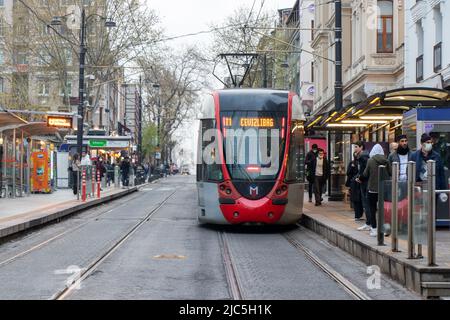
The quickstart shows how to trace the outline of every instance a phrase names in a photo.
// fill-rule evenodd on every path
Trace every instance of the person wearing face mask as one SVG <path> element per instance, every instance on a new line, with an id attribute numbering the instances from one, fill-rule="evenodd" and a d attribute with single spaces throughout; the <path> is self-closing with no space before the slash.
<path id="1" fill-rule="evenodd" d="M 412 153 L 409 148 L 408 144 L 407 135 L 400 135 L 395 139 L 398 145 L 397 149 L 390 154 L 388 158 L 389 164 L 392 171 L 392 166 L 393 162 L 399 163 L 399 181 L 407 181 L 407 164 L 411 157 Z"/>
<path id="2" fill-rule="evenodd" d="M 416 162 L 416 182 L 426 181 L 428 176 L 427 167 L 427 161 L 432 160 L 436 161 L 436 190 L 446 190 L 445 175 L 444 168 L 440 157 L 438 153 L 433 150 L 432 138 L 428 134 L 424 133 L 421 137 L 421 148 L 412 154 L 411 159 L 412 161 Z M 442 193 L 438 195 L 442 202 L 445 202 L 448 198 L 446 194 Z"/>
<path id="3" fill-rule="evenodd" d="M 328 178 L 330 170 L 327 159 L 325 158 L 323 149 L 318 149 L 318 154 L 315 165 L 314 172 L 314 183 L 315 205 L 320 207 L 322 200 L 323 188 Z"/>
<path id="4" fill-rule="evenodd" d="M 312 202 L 313 191 L 314 181 L 314 172 L 316 164 L 316 160 L 318 151 L 318 147 L 317 144 L 313 144 L 311 149 L 307 154 L 305 159 L 306 171 L 307 178 L 308 182 L 308 188 L 309 202 Z"/>

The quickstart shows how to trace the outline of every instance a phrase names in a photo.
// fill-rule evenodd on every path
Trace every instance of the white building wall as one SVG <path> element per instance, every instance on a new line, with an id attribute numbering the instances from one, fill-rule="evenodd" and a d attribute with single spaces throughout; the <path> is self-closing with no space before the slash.
<path id="1" fill-rule="evenodd" d="M 405 16 L 405 86 L 425 86 L 429 87 L 442 88 L 442 84 L 441 73 L 444 81 L 450 81 L 450 41 L 447 35 L 448 26 L 448 22 L 450 18 L 450 2 L 441 0 L 405 0 L 406 7 Z M 434 8 L 438 9 L 442 16 L 442 70 L 435 73 L 433 69 L 434 67 L 433 60 L 434 54 L 433 49 L 437 42 L 436 21 L 434 15 Z M 417 24 L 422 25 L 424 37 L 423 46 L 423 81 L 416 83 L 416 59 L 418 56 L 419 43 L 418 39 Z"/>
<path id="2" fill-rule="evenodd" d="M 300 46 L 303 51 L 300 55 L 300 97 L 302 101 L 302 105 L 305 107 L 310 105 L 312 110 L 315 87 L 312 81 L 312 64 L 314 60 L 313 54 L 309 53 L 314 51 L 311 47 L 312 35 L 312 31 L 307 29 L 311 28 L 311 21 L 314 21 L 315 5 L 313 0 L 300 0 L 299 6 L 300 10 Z"/>

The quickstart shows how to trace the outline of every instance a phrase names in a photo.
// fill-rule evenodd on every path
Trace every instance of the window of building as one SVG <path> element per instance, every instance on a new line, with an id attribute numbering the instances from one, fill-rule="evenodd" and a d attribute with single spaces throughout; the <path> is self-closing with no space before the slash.
<path id="1" fill-rule="evenodd" d="M 424 56 L 424 34 L 422 26 L 420 21 L 416 23 L 416 31 L 418 43 L 417 49 L 416 68 L 416 82 L 419 82 L 423 80 L 424 72 L 424 66 L 423 62 Z"/>
<path id="2" fill-rule="evenodd" d="M 0 93 L 4 93 L 5 91 L 5 83 L 4 78 L 0 77 Z"/>
<path id="3" fill-rule="evenodd" d="M 314 68 L 314 62 L 311 62 L 311 83 L 314 83 L 314 71 L 315 73 Z"/>
<path id="4" fill-rule="evenodd" d="M 16 60 L 17 64 L 28 64 L 27 55 L 26 53 L 22 52 L 21 52 L 17 54 Z"/>
<path id="5" fill-rule="evenodd" d="M 38 95 L 41 96 L 48 96 L 49 94 L 49 83 L 45 81 L 40 81 L 38 85 Z"/>
<path id="6" fill-rule="evenodd" d="M 383 1 L 378 1 L 379 14 L 378 18 L 377 37 L 377 53 L 393 53 L 393 5 L 392 1 L 381 0 Z"/>
<path id="7" fill-rule="evenodd" d="M 66 48 L 65 53 L 66 63 L 69 67 L 70 66 L 73 64 L 73 58 L 72 49 L 68 48 Z"/>
<path id="8" fill-rule="evenodd" d="M 0 65 L 3 65 L 4 63 L 4 55 L 3 50 L 0 50 Z"/>
<path id="9" fill-rule="evenodd" d="M 0 7 L 3 7 L 4 5 L 4 0 L 0 0 Z"/>
<path id="10" fill-rule="evenodd" d="M 70 81 L 68 81 L 65 88 L 61 88 L 60 91 L 60 95 L 63 96 L 65 95 L 70 97 L 71 95 L 72 97 L 72 82 Z"/>
<path id="11" fill-rule="evenodd" d="M 311 41 L 313 41 L 314 37 L 314 20 L 311 20 Z"/>
<path id="12" fill-rule="evenodd" d="M 435 26 L 435 32 L 436 42 L 433 48 L 433 68 L 434 72 L 439 72 L 442 68 L 442 14 L 441 14 L 439 6 L 433 9 L 433 10 Z"/>

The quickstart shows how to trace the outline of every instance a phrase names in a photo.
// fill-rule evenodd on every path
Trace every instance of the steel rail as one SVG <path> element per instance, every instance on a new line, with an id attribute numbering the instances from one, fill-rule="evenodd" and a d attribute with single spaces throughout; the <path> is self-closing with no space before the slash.
<path id="1" fill-rule="evenodd" d="M 91 222 L 106 214 L 111 212 L 116 209 L 121 207 L 131 201 L 140 196 L 139 192 L 138 194 L 132 197 L 128 198 L 117 206 L 111 209 L 107 208 L 104 208 L 105 211 L 101 211 L 102 208 L 97 207 L 89 208 L 88 210 L 100 208 L 100 212 L 93 212 L 94 216 L 89 218 L 84 222 L 74 227 L 62 232 L 47 239 L 35 245 L 30 248 L 0 262 L 0 268 L 7 264 L 8 264 L 24 256 L 33 252 L 58 239 L 67 234 L 69 234 L 81 228 Z M 66 217 L 62 217 L 57 220 L 62 219 L 74 218 L 74 215 Z M 42 228 L 46 227 L 45 224 Z"/>
<path id="2" fill-rule="evenodd" d="M 314 264 L 318 267 L 331 278 L 344 288 L 351 296 L 358 300 L 372 300 L 371 298 L 354 285 L 348 280 L 330 266 L 317 257 L 314 253 L 303 245 L 298 241 L 288 234 L 284 234 L 284 236 L 291 245 L 301 252 Z"/>
<path id="3" fill-rule="evenodd" d="M 242 292 L 242 287 L 238 278 L 232 255 L 228 245 L 228 239 L 225 232 L 222 231 L 218 232 L 219 242 L 222 254 L 225 270 L 227 280 L 230 294 L 233 300 L 243 300 L 244 298 Z"/>
<path id="4" fill-rule="evenodd" d="M 104 261 L 122 245 L 127 240 L 138 230 L 147 222 L 151 220 L 153 214 L 163 207 L 166 203 L 178 190 L 177 188 L 168 196 L 155 208 L 150 211 L 141 221 L 136 224 L 117 241 L 107 250 L 94 260 L 88 267 L 83 269 L 78 279 L 72 281 L 72 283 L 53 295 L 49 300 L 62 300 L 66 298 L 73 290 L 76 287 L 84 280 L 92 274 L 92 272 L 96 270 L 99 265 Z"/>

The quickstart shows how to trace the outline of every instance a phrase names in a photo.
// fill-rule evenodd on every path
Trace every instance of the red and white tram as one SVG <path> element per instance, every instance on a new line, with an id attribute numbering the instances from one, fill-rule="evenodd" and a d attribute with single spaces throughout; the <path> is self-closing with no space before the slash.
<path id="1" fill-rule="evenodd" d="M 263 89 L 226 89 L 213 92 L 205 98 L 200 122 L 197 169 L 197 183 L 199 206 L 198 219 L 200 223 L 225 224 L 292 224 L 298 221 L 302 213 L 304 189 L 304 115 L 299 98 L 294 92 Z"/>

